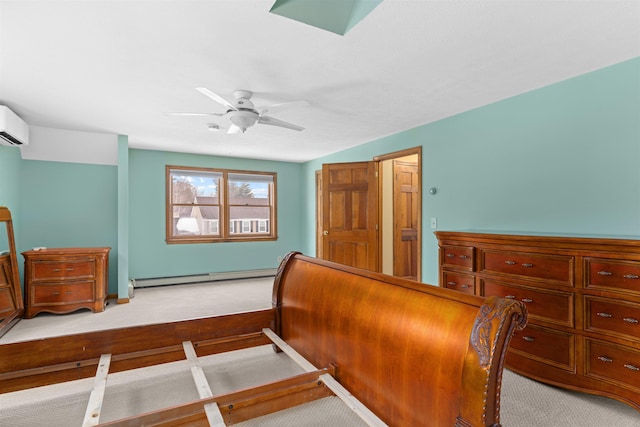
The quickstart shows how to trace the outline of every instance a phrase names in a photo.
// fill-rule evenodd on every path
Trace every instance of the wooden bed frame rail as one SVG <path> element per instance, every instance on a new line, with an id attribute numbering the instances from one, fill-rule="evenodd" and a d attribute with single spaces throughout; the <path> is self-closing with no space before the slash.
<path id="1" fill-rule="evenodd" d="M 185 359 L 182 342 L 187 341 L 193 342 L 199 356 L 201 356 L 272 343 L 261 331 L 264 327 L 271 327 L 274 317 L 273 309 L 259 311 L 159 324 L 130 327 L 71 335 L 0 345 L 0 393 L 9 392 L 67 381 L 94 377 L 102 354 L 111 354 L 110 373 L 117 372 L 181 360 Z"/>

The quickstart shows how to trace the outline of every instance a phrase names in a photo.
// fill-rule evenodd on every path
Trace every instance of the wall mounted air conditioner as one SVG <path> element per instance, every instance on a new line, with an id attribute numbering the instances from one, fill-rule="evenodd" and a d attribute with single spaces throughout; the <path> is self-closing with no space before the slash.
<path id="1" fill-rule="evenodd" d="M 15 146 L 19 147 L 28 144 L 29 128 L 27 124 L 11 110 L 8 107 L 0 105 L 0 145 Z"/>

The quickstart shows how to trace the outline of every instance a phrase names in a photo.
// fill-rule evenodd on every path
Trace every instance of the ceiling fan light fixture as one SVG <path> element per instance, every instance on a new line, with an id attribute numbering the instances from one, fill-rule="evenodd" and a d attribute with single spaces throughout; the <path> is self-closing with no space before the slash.
<path id="1" fill-rule="evenodd" d="M 231 111 L 227 113 L 230 121 L 244 132 L 248 128 L 254 125 L 257 121 L 259 117 L 257 113 L 250 111 L 238 110 L 240 111 Z"/>
<path id="2" fill-rule="evenodd" d="M 173 115 L 188 116 L 213 116 L 222 117 L 229 120 L 230 126 L 224 126 L 227 130 L 227 134 L 232 134 L 243 133 L 249 128 L 257 124 L 263 124 L 300 131 L 304 130 L 304 128 L 263 114 L 272 109 L 279 110 L 296 106 L 308 105 L 307 101 L 300 101 L 277 104 L 256 109 L 253 103 L 250 99 L 253 94 L 251 91 L 243 90 L 238 90 L 234 91 L 235 101 L 230 102 L 206 88 L 199 87 L 195 89 L 215 101 L 227 107 L 226 113 L 169 113 Z M 219 125 L 215 123 L 207 123 L 208 131 L 215 132 L 220 129 Z"/>

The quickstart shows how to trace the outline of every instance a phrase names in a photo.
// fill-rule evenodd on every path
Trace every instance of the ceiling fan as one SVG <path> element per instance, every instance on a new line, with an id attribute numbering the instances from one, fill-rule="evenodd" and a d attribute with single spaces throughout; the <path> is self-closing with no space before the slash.
<path id="1" fill-rule="evenodd" d="M 244 133 L 247 129 L 253 126 L 257 123 L 281 127 L 298 131 L 304 130 L 304 128 L 266 115 L 267 111 L 274 111 L 286 109 L 294 107 L 308 105 L 307 101 L 298 101 L 285 103 L 262 107 L 256 107 L 251 100 L 252 92 L 245 90 L 238 90 L 234 91 L 234 100 L 230 102 L 208 89 L 203 87 L 197 87 L 196 90 L 208 97 L 228 108 L 225 113 L 165 113 L 170 115 L 193 116 L 215 116 L 227 118 L 231 123 L 227 133 L 230 134 Z M 219 129 L 214 125 L 209 125 L 209 129 Z"/>

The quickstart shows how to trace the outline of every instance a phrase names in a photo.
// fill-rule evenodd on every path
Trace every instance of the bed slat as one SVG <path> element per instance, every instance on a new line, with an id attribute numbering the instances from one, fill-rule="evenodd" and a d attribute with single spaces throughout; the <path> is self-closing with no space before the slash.
<path id="1" fill-rule="evenodd" d="M 83 427 L 95 426 L 99 424 L 99 419 L 102 406 L 111 358 L 111 354 L 101 355 L 95 377 L 94 384 L 87 406 L 83 423 Z"/>
<path id="2" fill-rule="evenodd" d="M 182 343 L 185 354 L 190 365 L 192 375 L 200 398 L 202 399 L 212 397 L 213 395 L 207 380 L 197 358 L 195 350 L 191 341 L 185 341 Z"/>
<path id="3" fill-rule="evenodd" d="M 183 344 L 184 351 L 191 368 L 191 372 L 200 398 L 203 399 L 212 397 L 213 395 L 205 375 L 198 361 L 197 355 L 191 341 L 184 341 Z M 225 427 L 225 423 L 217 403 L 214 402 L 204 405 L 204 410 L 208 421 L 211 427 Z"/>
<path id="4" fill-rule="evenodd" d="M 318 378 L 331 390 L 357 415 L 368 425 L 374 427 L 386 427 L 387 425 L 340 384 L 334 377 L 329 374 L 322 374 Z M 270 329 L 264 327 L 263 331 L 273 342 L 278 347 L 307 372 L 312 372 L 318 369 L 297 352 L 276 334 Z"/>

